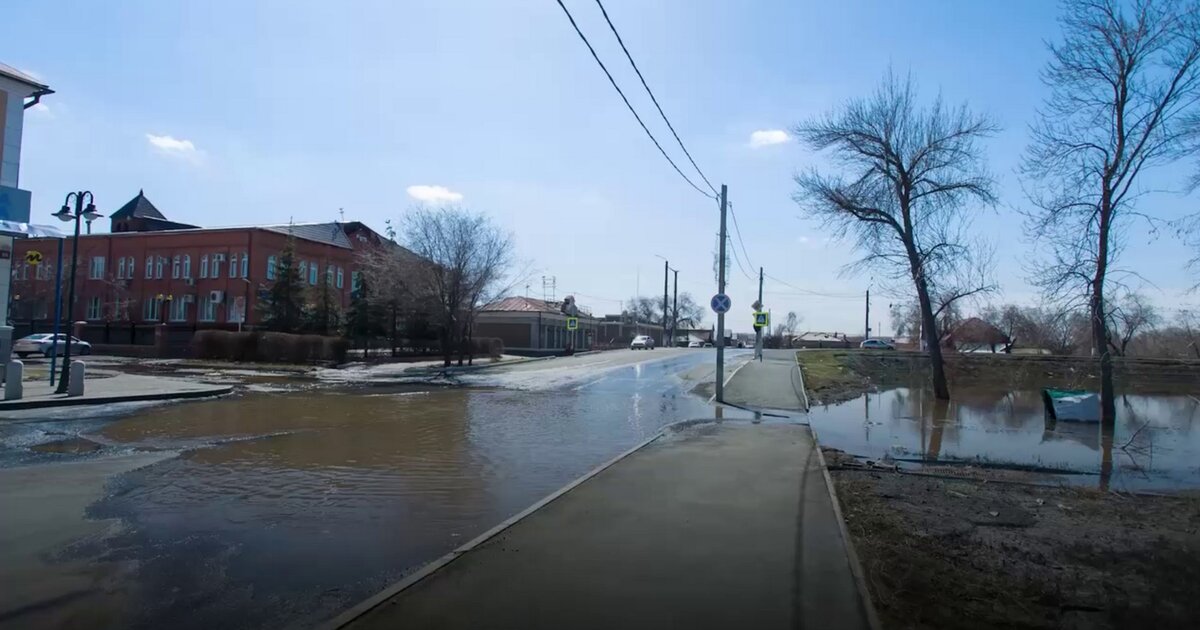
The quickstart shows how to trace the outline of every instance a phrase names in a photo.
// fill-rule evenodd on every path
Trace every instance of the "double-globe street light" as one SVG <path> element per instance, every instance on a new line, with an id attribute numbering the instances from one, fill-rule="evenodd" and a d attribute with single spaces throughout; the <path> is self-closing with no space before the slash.
<path id="1" fill-rule="evenodd" d="M 74 221 L 71 266 L 67 304 L 65 311 L 68 321 L 72 319 L 75 294 L 75 283 L 78 259 L 78 243 L 80 232 L 81 221 L 91 222 L 103 216 L 96 211 L 93 194 L 89 191 L 69 192 L 61 209 L 53 215 L 64 222 Z M 73 331 L 68 326 L 67 339 L 62 370 L 56 393 L 67 393 L 70 370 L 72 345 L 71 340 Z M 72 211 L 72 201 L 75 207 Z"/>

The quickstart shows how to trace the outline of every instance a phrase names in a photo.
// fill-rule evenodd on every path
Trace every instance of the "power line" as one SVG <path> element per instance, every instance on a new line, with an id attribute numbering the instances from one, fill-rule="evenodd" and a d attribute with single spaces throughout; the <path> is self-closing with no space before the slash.
<path id="1" fill-rule="evenodd" d="M 736 247 L 733 247 L 731 242 L 729 249 L 733 254 L 737 266 L 747 278 L 753 282 L 756 278 L 749 272 L 744 267 L 738 254 Z"/>
<path id="2" fill-rule="evenodd" d="M 742 251 L 748 265 L 753 266 L 743 241 L 736 215 L 733 208 L 733 204 L 731 202 L 727 202 L 731 217 L 732 217 L 736 235 L 737 235 L 739 244 L 741 245 Z"/>
<path id="3" fill-rule="evenodd" d="M 862 295 L 856 294 L 841 294 L 820 292 L 802 288 L 765 273 L 764 274 L 765 277 L 773 281 L 788 287 L 794 290 L 799 294 L 842 299 L 860 299 Z"/>
<path id="4" fill-rule="evenodd" d="M 618 93 L 643 130 L 653 142 L 663 156 L 686 182 L 699 192 L 709 198 L 716 198 L 715 196 L 703 190 L 687 177 L 666 152 L 650 131 L 619 86 L 589 41 L 579 28 L 573 17 L 565 6 L 562 0 L 557 0 L 558 5 L 564 11 L 576 33 L 586 45 L 594 59 L 604 72 L 611 84 Z"/>
<path id="5" fill-rule="evenodd" d="M 601 12 L 646 91 L 687 158 L 708 187 L 716 195 L 716 190 L 698 166 L 688 151 L 651 90 L 610 18 L 601 0 L 595 0 Z"/>

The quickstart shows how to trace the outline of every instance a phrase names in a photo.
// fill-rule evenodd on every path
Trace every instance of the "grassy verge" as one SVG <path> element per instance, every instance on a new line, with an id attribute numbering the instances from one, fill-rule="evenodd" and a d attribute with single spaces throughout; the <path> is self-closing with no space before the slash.
<path id="1" fill-rule="evenodd" d="M 806 350 L 797 352 L 797 360 L 803 375 L 805 388 L 812 404 L 830 404 L 852 399 L 870 389 L 869 381 L 854 369 L 846 359 L 850 356 L 847 350 Z"/>

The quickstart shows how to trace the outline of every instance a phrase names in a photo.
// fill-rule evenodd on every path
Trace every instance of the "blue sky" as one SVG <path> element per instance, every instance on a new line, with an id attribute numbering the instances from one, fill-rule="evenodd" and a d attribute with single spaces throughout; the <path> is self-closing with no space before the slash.
<path id="1" fill-rule="evenodd" d="M 715 289 L 711 259 L 718 219 L 715 206 L 681 181 L 637 126 L 553 0 L 357 2 L 268 1 L 183 3 L 132 1 L 9 4 L 0 23 L 0 60 L 46 80 L 57 92 L 28 113 L 20 187 L 34 191 L 34 212 L 48 218 L 68 190 L 90 188 L 104 212 L 116 209 L 141 189 L 172 219 L 209 226 L 336 219 L 338 209 L 381 230 L 385 219 L 399 220 L 420 194 L 449 195 L 513 231 L 520 257 L 532 264 L 531 294 L 541 295 L 541 275 L 556 276 L 559 297 L 571 291 L 596 312 L 612 312 L 640 286 L 643 295 L 662 291 L 662 254 L 680 271 L 680 287 L 706 302 Z M 1002 207 L 978 213 L 977 230 L 998 244 L 997 275 L 1008 301 L 1036 303 L 1021 264 L 1032 255 L 1012 210 L 1025 204 L 1015 173 L 1035 109 L 1045 94 L 1037 75 L 1046 59 L 1044 40 L 1056 38 L 1055 3 L 1039 0 L 1004 2 L 752 2 L 607 0 L 606 6 L 660 102 L 710 181 L 728 184 L 751 264 L 798 288 L 843 296 L 864 291 L 870 276 L 843 277 L 839 269 L 856 257 L 849 244 L 829 241 L 819 225 L 802 219 L 791 198 L 794 172 L 824 159 L 793 142 L 753 146 L 754 131 L 780 130 L 873 90 L 889 67 L 912 74 L 928 97 L 938 93 L 991 115 L 1004 129 L 986 144 Z M 1195 282 L 1183 267 L 1190 254 L 1168 231 L 1156 235 L 1136 225 L 1120 263 L 1145 275 L 1149 298 L 1169 308 L 1196 301 L 1184 291 Z M 567 5 L 661 143 L 685 163 L 591 0 L 568 0 Z M 777 315 L 795 309 L 805 329 L 860 331 L 863 305 L 860 298 L 800 296 L 790 287 L 768 280 L 766 304 Z M 734 264 L 730 282 L 735 329 L 748 331 L 755 286 Z M 1193 210 L 1196 199 L 1161 193 L 1144 199 L 1142 209 L 1167 219 Z M 872 300 L 873 319 L 888 325 L 886 296 Z M 1176 184 L 1186 168 L 1156 174 L 1154 183 Z"/>

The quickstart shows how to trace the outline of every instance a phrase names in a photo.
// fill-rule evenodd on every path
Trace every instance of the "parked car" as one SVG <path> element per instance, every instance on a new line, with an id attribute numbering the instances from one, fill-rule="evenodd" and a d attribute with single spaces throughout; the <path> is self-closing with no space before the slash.
<path id="1" fill-rule="evenodd" d="M 690 340 L 687 346 L 689 348 L 699 348 L 703 347 L 703 343 L 699 340 Z"/>
<path id="2" fill-rule="evenodd" d="M 15 342 L 13 351 L 19 358 L 25 358 L 34 354 L 40 354 L 46 357 L 50 357 L 53 350 L 54 335 L 50 333 L 39 333 L 22 338 Z M 69 335 L 58 334 L 57 354 L 65 355 L 67 340 L 70 339 L 72 355 L 87 355 L 91 353 L 91 344 Z"/>
<path id="3" fill-rule="evenodd" d="M 867 339 L 860 343 L 860 348 L 863 349 L 888 350 L 895 350 L 895 346 L 888 342 L 878 339 Z"/>
<path id="4" fill-rule="evenodd" d="M 645 335 L 638 335 L 633 338 L 630 345 L 630 350 L 645 349 L 654 349 L 655 345 L 654 340 L 652 337 Z"/>

